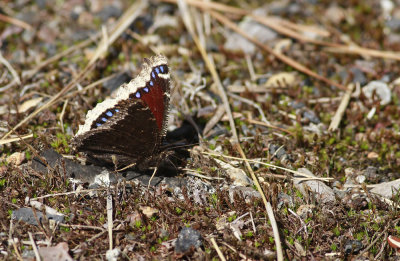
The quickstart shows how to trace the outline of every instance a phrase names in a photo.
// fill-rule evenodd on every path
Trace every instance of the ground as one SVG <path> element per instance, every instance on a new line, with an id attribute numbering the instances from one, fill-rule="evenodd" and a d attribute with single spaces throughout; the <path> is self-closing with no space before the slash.
<path id="1" fill-rule="evenodd" d="M 399 76 L 400 44 L 400 10 L 398 1 L 340 1 L 334 4 L 329 1 L 222 1 L 216 2 L 163 0 L 146 2 L 124 1 L 45 0 L 27 1 L 2 1 L 0 8 L 0 97 L 1 145 L 0 188 L 1 259 L 32 259 L 40 254 L 45 261 L 53 252 L 75 260 L 112 259 L 112 248 L 120 260 L 180 259 L 189 260 L 284 259 L 288 260 L 333 259 L 398 259 L 394 243 L 400 235 L 398 212 L 397 180 L 400 175 L 400 80 Z M 167 141 L 170 147 L 156 152 L 171 163 L 168 169 L 160 167 L 151 185 L 147 186 L 153 169 L 120 171 L 88 162 L 84 166 L 85 155 L 74 149 L 72 141 L 89 110 L 113 95 L 119 86 L 139 74 L 145 59 L 161 53 L 167 58 L 171 76 L 171 92 Z M 100 172 L 108 175 L 107 185 L 97 183 Z M 56 224 L 50 213 L 63 215 Z"/>

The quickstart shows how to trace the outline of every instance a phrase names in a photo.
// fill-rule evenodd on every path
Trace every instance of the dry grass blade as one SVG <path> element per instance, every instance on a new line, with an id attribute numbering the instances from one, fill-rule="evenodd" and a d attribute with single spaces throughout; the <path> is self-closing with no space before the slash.
<path id="1" fill-rule="evenodd" d="M 31 30 L 33 29 L 32 26 L 28 24 L 23 21 L 19 20 L 15 18 L 10 17 L 0 13 L 0 20 L 5 22 L 10 23 L 23 28 L 27 30 Z"/>
<path id="2" fill-rule="evenodd" d="M 274 129 L 278 130 L 282 132 L 284 132 L 294 137 L 295 135 L 294 133 L 280 127 L 272 125 L 273 124 L 268 124 L 264 122 L 262 122 L 255 120 L 251 119 L 247 119 L 245 120 L 249 122 L 249 123 L 263 126 Z"/>
<path id="3" fill-rule="evenodd" d="M 217 253 L 219 257 L 222 261 L 226 261 L 226 259 L 221 251 L 214 238 L 212 237 L 211 236 L 210 241 L 211 241 L 213 246 L 217 252 Z"/>
<path id="4" fill-rule="evenodd" d="M 85 68 L 65 87 L 58 93 L 54 96 L 46 103 L 44 105 L 37 109 L 17 124 L 14 128 L 15 130 L 17 129 L 37 115 L 38 113 L 47 108 L 55 103 L 60 99 L 70 90 L 81 80 L 83 79 L 86 73 L 90 71 L 94 64 L 101 56 L 106 50 L 104 46 L 108 46 L 112 44 L 123 31 L 137 18 L 144 8 L 146 2 L 137 2 L 131 6 L 117 22 L 115 28 L 106 42 L 103 40 L 101 44 L 98 47 L 94 55 Z M 2 137 L 2 140 L 10 135 L 11 130 Z"/>
<path id="5" fill-rule="evenodd" d="M 273 230 L 275 243 L 277 252 L 277 260 L 282 261 L 283 259 L 283 255 L 281 243 L 278 230 L 271 205 L 270 204 L 267 200 L 260 184 L 257 177 L 253 171 L 249 163 L 246 158 L 244 151 L 242 149 L 238 143 L 236 147 L 236 148 L 242 157 L 244 161 L 245 165 L 251 176 L 253 181 L 263 200 L 269 219 Z"/>
<path id="6" fill-rule="evenodd" d="M 215 10 L 240 16 L 249 16 L 256 21 L 274 30 L 280 34 L 287 36 L 306 43 L 310 43 L 323 46 L 327 46 L 327 51 L 345 53 L 374 56 L 372 57 L 400 60 L 400 54 L 395 52 L 382 51 L 354 46 L 348 46 L 341 44 L 315 40 L 298 33 L 291 29 L 299 29 L 300 26 L 289 21 L 279 18 L 264 17 L 252 14 L 248 11 L 230 6 L 219 3 L 194 0 L 186 0 L 187 3 L 196 7 L 208 10 Z M 165 2 L 176 3 L 176 0 L 162 0 Z"/>
<path id="7" fill-rule="evenodd" d="M 41 259 L 38 249 L 36 245 L 33 237 L 31 232 L 28 232 L 28 233 L 32 247 L 37 261 L 40 261 Z"/>
<path id="8" fill-rule="evenodd" d="M 246 159 L 230 156 L 225 155 L 221 154 L 205 152 L 201 152 L 205 155 L 213 156 L 218 157 L 227 158 L 225 159 L 230 159 L 255 163 L 282 170 L 292 173 L 296 175 L 304 177 L 308 180 L 318 180 L 328 182 L 334 179 L 332 178 L 323 178 L 307 175 L 307 174 L 296 171 L 278 166 L 260 161 L 258 160 Z"/>
<path id="9" fill-rule="evenodd" d="M 77 94 L 86 92 L 86 91 L 91 89 L 106 82 L 111 79 L 112 79 L 118 75 L 117 73 L 110 75 L 106 77 L 96 81 L 83 88 L 82 89 L 71 92 L 64 97 L 67 98 L 71 98 L 77 95 Z"/>
<path id="10" fill-rule="evenodd" d="M 273 50 L 268 46 L 262 43 L 249 35 L 241 29 L 234 23 L 230 20 L 222 15 L 214 11 L 210 11 L 211 15 L 215 18 L 220 22 L 233 30 L 265 51 L 273 55 L 278 59 L 299 71 L 321 81 L 334 86 L 342 90 L 346 90 L 346 88 L 342 85 L 317 74 L 301 64 L 286 56 Z"/>
<path id="11" fill-rule="evenodd" d="M 262 122 L 266 124 L 266 125 L 270 125 L 269 121 L 267 120 L 263 111 L 260 105 L 257 103 L 251 100 L 247 99 L 235 94 L 231 93 L 229 93 L 229 96 L 233 98 L 249 105 L 253 107 L 259 112 Z"/>
<path id="12" fill-rule="evenodd" d="M 72 46 L 69 48 L 42 62 L 34 68 L 28 71 L 23 72 L 22 78 L 26 81 L 27 80 L 32 77 L 43 68 L 70 54 L 75 51 L 85 47 L 87 46 L 96 40 L 100 35 L 100 33 L 97 33 L 88 39 L 79 43 L 79 44 Z"/>
<path id="13" fill-rule="evenodd" d="M 322 49 L 325 51 L 335 53 L 355 54 L 363 56 L 375 57 L 380 58 L 397 60 L 400 61 L 400 53 L 396 52 L 384 51 L 377 50 L 365 48 L 354 45 L 350 46 L 346 46 L 342 45 L 341 46 L 329 47 Z"/>
<path id="14" fill-rule="evenodd" d="M 223 87 L 220 79 L 211 58 L 207 54 L 205 48 L 201 43 L 199 39 L 195 33 L 193 25 L 191 21 L 189 11 L 185 1 L 183 0 L 178 0 L 178 5 L 182 13 L 183 22 L 191 35 L 205 62 L 219 91 L 219 95 L 220 95 L 224 105 L 226 112 L 228 116 L 233 138 L 235 142 L 239 142 L 237 133 L 230 106 L 226 93 Z"/>
<path id="15" fill-rule="evenodd" d="M 13 76 L 14 77 L 14 81 L 18 84 L 21 84 L 21 81 L 17 73 L 13 68 L 9 62 L 4 58 L 1 52 L 0 53 L 0 63 L 4 64 L 4 66 L 6 66 Z"/>
<path id="16" fill-rule="evenodd" d="M 355 85 L 354 84 L 350 84 L 348 87 L 347 91 L 345 93 L 342 98 L 342 100 L 332 120 L 328 129 L 330 131 L 335 131 L 338 127 L 343 116 L 344 112 L 346 109 Z"/>
<path id="17" fill-rule="evenodd" d="M 206 124 L 203 131 L 203 135 L 206 137 L 210 130 L 217 124 L 224 114 L 225 113 L 225 109 L 223 105 L 222 107 L 221 105 L 217 107 L 217 109 L 212 117 Z"/>
<path id="18" fill-rule="evenodd" d="M 2 145 L 10 143 L 17 141 L 21 141 L 19 140 L 24 139 L 32 138 L 33 136 L 33 134 L 27 134 L 27 135 L 19 137 L 4 139 L 0 140 L 0 145 Z"/>
<path id="19" fill-rule="evenodd" d="M 113 248 L 113 235 L 112 231 L 113 227 L 113 214 L 112 216 L 113 211 L 112 196 L 110 190 L 108 190 L 107 195 L 107 204 L 106 209 L 107 207 L 107 220 L 109 240 L 109 250 L 112 250 Z"/>

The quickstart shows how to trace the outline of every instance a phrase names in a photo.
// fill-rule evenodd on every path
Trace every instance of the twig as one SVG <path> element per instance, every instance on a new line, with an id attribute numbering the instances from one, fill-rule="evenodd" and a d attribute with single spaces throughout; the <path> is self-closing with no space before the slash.
<path id="1" fill-rule="evenodd" d="M 213 246 L 217 252 L 217 253 L 219 257 L 222 261 L 226 261 L 225 257 L 224 256 L 216 242 L 214 238 L 212 237 L 211 236 L 210 240 Z"/>
<path id="2" fill-rule="evenodd" d="M 237 157 L 229 156 L 221 154 L 205 152 L 202 152 L 203 154 L 212 156 L 221 157 L 229 159 L 241 160 L 242 161 L 260 164 L 263 165 L 274 168 L 282 170 L 301 176 L 305 177 L 310 180 L 318 180 L 327 182 L 333 179 L 334 178 L 323 178 L 311 176 L 307 175 L 307 174 L 296 171 L 282 167 L 271 164 L 256 160 L 239 158 Z"/>
<path id="3" fill-rule="evenodd" d="M 159 168 L 155 167 L 151 177 L 150 178 L 148 184 L 148 189 L 147 187 L 148 191 L 150 188 L 151 182 L 155 175 L 158 169 Z"/>
<path id="4" fill-rule="evenodd" d="M 74 91 L 69 93 L 70 94 L 65 95 L 65 98 L 70 98 L 76 96 L 77 94 L 86 92 L 86 91 L 95 87 L 117 76 L 118 74 L 119 73 L 115 73 L 113 74 L 101 79 L 94 82 L 79 90 Z"/>
<path id="5" fill-rule="evenodd" d="M 336 53 L 355 54 L 359 55 L 376 57 L 381 58 L 387 59 L 400 60 L 400 54 L 397 52 L 383 51 L 365 48 L 356 45 L 348 46 L 340 45 L 342 46 L 330 47 L 325 48 L 322 50 L 329 52 Z"/>
<path id="6" fill-rule="evenodd" d="M 41 260 L 41 258 L 38 250 L 34 240 L 31 232 L 28 232 L 29 237 L 31 242 L 32 247 L 35 254 L 36 260 L 39 261 Z"/>
<path id="7" fill-rule="evenodd" d="M 216 177 L 211 177 L 200 174 L 191 169 L 184 168 L 181 170 L 185 171 L 189 171 L 190 172 L 185 172 L 186 175 L 190 175 L 200 178 L 208 180 L 224 180 L 224 178 Z"/>
<path id="8" fill-rule="evenodd" d="M 6 22 L 10 23 L 23 28 L 27 30 L 31 30 L 33 29 L 32 26 L 23 21 L 16 19 L 17 18 L 10 17 L 0 13 L 0 20 Z"/>
<path id="9" fill-rule="evenodd" d="M 113 248 L 113 235 L 112 231 L 113 227 L 113 217 L 112 213 L 113 213 L 112 195 L 109 189 L 107 192 L 107 223 L 108 227 L 109 243 L 109 250 L 112 250 Z"/>
<path id="10" fill-rule="evenodd" d="M 77 50 L 85 47 L 90 44 L 98 38 L 99 38 L 100 34 L 101 33 L 97 33 L 86 40 L 79 43 L 79 44 L 72 46 L 69 48 L 57 54 L 42 62 L 34 68 L 30 70 L 23 72 L 22 77 L 24 81 L 28 80 L 32 77 L 39 71 L 43 68 L 52 63 Z"/>
<path id="11" fill-rule="evenodd" d="M 84 225 L 77 225 L 62 223 L 58 223 L 59 226 L 66 227 L 74 229 L 85 229 L 98 230 L 103 231 L 105 232 L 106 230 L 104 228 L 100 227 Z"/>
<path id="12" fill-rule="evenodd" d="M 9 239 L 8 237 L 9 242 L 12 242 L 13 247 L 18 259 L 21 261 L 24 259 L 22 257 L 17 246 L 13 237 L 14 226 L 13 225 L 13 219 L 10 219 L 10 223 L 9 234 Z"/>
<path id="13" fill-rule="evenodd" d="M 278 227 L 277 227 L 272 208 L 270 204 L 267 200 L 260 184 L 257 177 L 253 171 L 247 159 L 246 158 L 245 154 L 239 144 L 237 144 L 236 147 L 237 151 L 239 152 L 241 156 L 244 161 L 246 167 L 251 176 L 254 183 L 255 183 L 256 187 L 262 198 L 272 227 L 274 236 L 275 243 L 277 254 L 277 260 L 279 261 L 283 261 L 283 255 L 281 243 L 279 235 Z"/>
<path id="14" fill-rule="evenodd" d="M 264 122 L 259 121 L 251 119 L 246 119 L 248 122 L 254 124 L 263 126 L 274 129 L 284 132 L 292 136 L 294 136 L 296 135 L 288 130 L 284 129 L 280 127 L 269 124 L 267 124 Z"/>
<path id="15" fill-rule="evenodd" d="M 62 133 L 64 133 L 64 127 L 63 120 L 66 108 L 68 104 L 69 100 L 67 99 L 64 103 L 62 110 L 60 114 L 60 122 Z"/>
<path id="16" fill-rule="evenodd" d="M 232 246 L 227 243 L 222 241 L 221 243 L 228 247 L 230 249 L 234 252 L 238 254 L 243 260 L 248 260 L 248 258 L 243 254 L 239 252 Z"/>
<path id="17" fill-rule="evenodd" d="M 228 93 L 229 96 L 244 103 L 246 103 L 253 107 L 257 109 L 261 117 L 262 122 L 263 122 L 268 125 L 270 125 L 269 121 L 267 120 L 263 111 L 260 105 L 256 103 L 255 102 L 245 98 L 241 97 L 238 95 L 232 93 Z"/>
<path id="18" fill-rule="evenodd" d="M 377 255 L 374 257 L 374 260 L 380 260 L 380 256 L 381 256 L 387 244 L 387 240 L 384 240 L 383 245 L 382 243 L 381 248 Z M 387 234 L 385 231 L 384 238 L 387 238 Z"/>
<path id="19" fill-rule="evenodd" d="M 251 59 L 251 55 L 247 53 L 245 54 L 245 58 L 248 69 L 251 81 L 255 82 L 256 78 L 254 67 Z"/>
<path id="20" fill-rule="evenodd" d="M 356 258 L 359 257 L 363 256 L 364 254 L 365 253 L 379 240 L 382 235 L 384 235 L 387 230 L 399 221 L 400 219 L 396 219 L 395 221 L 391 222 L 388 223 L 383 231 L 380 233 L 379 234 L 367 247 L 360 252 Z"/>
<path id="21" fill-rule="evenodd" d="M 35 201 L 46 198 L 51 197 L 62 196 L 74 194 L 87 193 L 89 193 L 95 191 L 106 190 L 107 188 L 102 187 L 104 188 L 89 189 L 85 190 L 73 191 L 60 193 L 48 194 L 43 196 L 32 198 L 31 197 L 30 201 Z"/>
<path id="22" fill-rule="evenodd" d="M 14 77 L 14 81 L 19 85 L 21 84 L 21 82 L 20 78 L 17 73 L 11 65 L 4 57 L 0 51 L 0 63 L 4 64 L 4 66 L 6 66 L 13 76 Z"/>
<path id="23" fill-rule="evenodd" d="M 338 127 L 345 111 L 349 102 L 349 101 L 355 85 L 353 84 L 349 84 L 347 90 L 344 95 L 343 94 L 342 100 L 334 116 L 331 121 L 328 131 L 335 131 Z"/>
<path id="24" fill-rule="evenodd" d="M 85 242 L 82 243 L 78 245 L 74 248 L 72 250 L 73 252 L 77 250 L 82 245 L 90 242 L 100 237 L 105 233 L 108 231 L 105 230 L 97 234 Z"/>
<path id="25" fill-rule="evenodd" d="M 27 134 L 27 135 L 19 137 L 5 139 L 1 139 L 0 141 L 0 145 L 2 145 L 10 143 L 17 141 L 21 141 L 19 140 L 24 139 L 32 138 L 33 136 L 33 134 Z"/>
<path id="26" fill-rule="evenodd" d="M 204 128 L 203 133 L 204 136 L 207 137 L 207 135 L 212 128 L 217 124 L 224 114 L 225 112 L 225 107 L 221 105 L 219 105 L 216 111 L 210 120 L 208 120 Z"/>
<path id="27" fill-rule="evenodd" d="M 252 212 L 250 212 L 250 216 L 253 229 L 254 233 L 256 233 L 256 229 L 253 217 Z"/>

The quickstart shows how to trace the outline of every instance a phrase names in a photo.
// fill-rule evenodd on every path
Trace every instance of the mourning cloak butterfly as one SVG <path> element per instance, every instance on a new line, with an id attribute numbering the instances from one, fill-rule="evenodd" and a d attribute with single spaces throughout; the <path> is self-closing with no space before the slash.
<path id="1" fill-rule="evenodd" d="M 85 153 L 89 161 L 102 165 L 113 165 L 119 167 L 134 164 L 140 169 L 145 169 L 160 152 L 160 145 L 165 135 L 168 118 L 170 93 L 170 76 L 166 58 L 162 54 L 145 60 L 139 75 L 128 83 L 121 86 L 118 90 L 115 98 L 108 99 L 96 105 L 94 109 L 88 111 L 84 125 L 81 125 L 73 140 L 75 150 Z"/>

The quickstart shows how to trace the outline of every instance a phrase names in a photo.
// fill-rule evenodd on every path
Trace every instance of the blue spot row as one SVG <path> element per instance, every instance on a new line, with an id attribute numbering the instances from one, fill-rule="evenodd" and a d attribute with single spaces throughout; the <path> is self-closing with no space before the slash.
<path id="1" fill-rule="evenodd" d="M 151 73 L 151 78 L 149 82 L 150 87 L 153 87 L 154 85 L 154 81 L 152 80 L 156 80 L 156 75 L 157 77 L 160 72 L 163 73 L 167 73 L 168 71 L 168 69 L 166 65 L 162 65 L 155 67 Z M 138 99 L 142 97 L 140 90 L 133 95 Z M 149 93 L 150 91 L 150 90 L 147 86 L 143 88 L 143 90 L 145 93 Z"/>
<path id="2" fill-rule="evenodd" d="M 104 116 L 100 118 L 100 122 L 97 122 L 95 123 L 96 127 L 99 127 L 104 123 L 111 117 L 115 114 L 113 113 L 117 113 L 121 110 L 117 109 L 111 110 L 113 109 L 106 111 Z"/>

